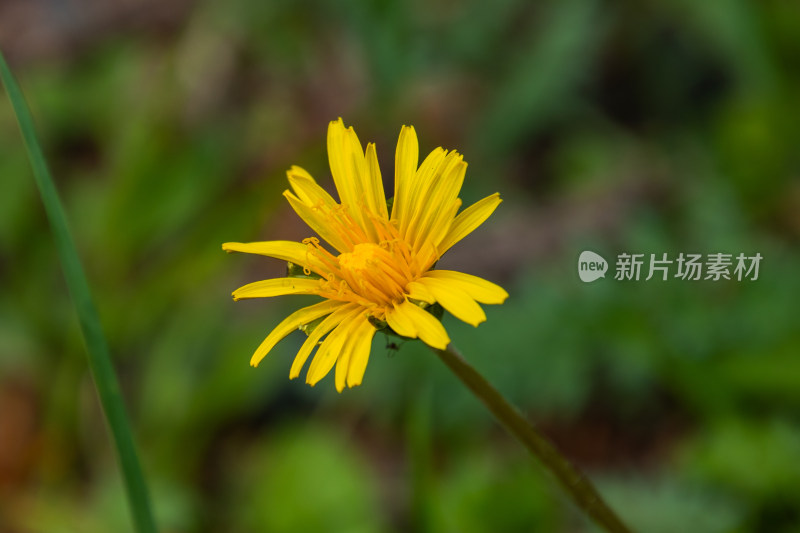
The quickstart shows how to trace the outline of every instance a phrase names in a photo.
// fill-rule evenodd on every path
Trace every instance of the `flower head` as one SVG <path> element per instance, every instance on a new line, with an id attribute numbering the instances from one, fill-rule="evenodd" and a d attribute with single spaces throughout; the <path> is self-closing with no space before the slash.
<path id="1" fill-rule="evenodd" d="M 459 195 L 467 165 L 459 153 L 436 147 L 418 167 L 418 143 L 414 127 L 402 126 L 396 151 L 394 194 L 391 209 L 387 204 L 374 143 L 369 143 L 364 151 L 352 127 L 346 129 L 341 119 L 330 123 L 327 148 L 332 174 L 341 202 L 337 202 L 303 169 L 294 165 L 287 173 L 292 190 L 283 193 L 295 211 L 335 252 L 323 246 L 315 236 L 300 242 L 280 241 L 222 244 L 225 251 L 253 253 L 280 259 L 302 268 L 303 275 L 254 282 L 233 291 L 234 300 L 292 294 L 311 294 L 321 296 L 323 301 L 296 311 L 281 322 L 258 347 L 250 362 L 255 367 L 280 340 L 299 327 L 309 333 L 290 370 L 290 378 L 296 378 L 314 349 L 318 347 L 307 374 L 307 382 L 313 386 L 336 366 L 335 381 L 337 390 L 360 384 L 368 361 L 372 339 L 378 329 L 387 326 L 403 337 L 418 338 L 436 349 L 444 349 L 450 340 L 440 321 L 424 308 L 437 303 L 456 317 L 475 326 L 487 318 L 478 303 L 499 304 L 509 295 L 501 287 L 473 275 L 447 270 L 433 270 L 434 265 L 447 250 L 486 220 L 501 201 L 497 192 L 460 212 Z"/>

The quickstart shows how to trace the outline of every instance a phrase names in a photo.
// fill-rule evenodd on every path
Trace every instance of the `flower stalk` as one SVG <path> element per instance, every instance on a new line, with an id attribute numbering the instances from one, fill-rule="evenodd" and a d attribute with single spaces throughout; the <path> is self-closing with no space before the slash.
<path id="1" fill-rule="evenodd" d="M 523 415 L 520 411 L 506 400 L 473 366 L 469 364 L 453 345 L 449 344 L 444 350 L 431 348 L 448 367 L 481 401 L 505 428 L 517 438 L 532 454 L 538 458 L 566 492 L 572 501 L 598 525 L 610 533 L 630 533 L 630 531 L 612 509 L 608 506 L 592 483 L 556 449 L 552 442 L 538 431 Z"/>

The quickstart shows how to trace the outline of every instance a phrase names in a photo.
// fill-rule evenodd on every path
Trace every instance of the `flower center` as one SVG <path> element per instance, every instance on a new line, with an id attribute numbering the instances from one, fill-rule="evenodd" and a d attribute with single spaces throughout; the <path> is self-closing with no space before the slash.
<path id="1" fill-rule="evenodd" d="M 355 246 L 352 252 L 343 253 L 339 255 L 339 264 L 343 271 L 347 271 L 353 275 L 358 276 L 363 274 L 378 267 L 381 260 L 379 252 L 382 250 L 378 245 L 371 243 L 360 243 Z"/>
<path id="2" fill-rule="evenodd" d="M 340 272 L 349 289 L 370 301 L 380 305 L 385 305 L 403 298 L 404 288 L 410 280 L 408 267 L 401 257 L 397 257 L 391 250 L 376 244 L 367 242 L 355 245 L 352 251 L 340 254 L 338 260 Z"/>
<path id="3" fill-rule="evenodd" d="M 386 309 L 405 299 L 405 290 L 409 282 L 416 280 L 434 264 L 438 257 L 436 247 L 426 242 L 415 251 L 400 235 L 393 221 L 373 215 L 369 216 L 376 237 L 373 241 L 359 229 L 349 216 L 345 208 L 335 211 L 328 212 L 332 226 L 342 230 L 341 234 L 343 242 L 351 244 L 350 251 L 335 256 L 319 245 L 319 240 L 313 236 L 302 241 L 309 246 L 309 253 L 318 263 L 316 270 L 323 278 L 318 294 L 322 297 L 341 301 L 357 303 L 369 310 L 371 316 L 383 321 Z"/>

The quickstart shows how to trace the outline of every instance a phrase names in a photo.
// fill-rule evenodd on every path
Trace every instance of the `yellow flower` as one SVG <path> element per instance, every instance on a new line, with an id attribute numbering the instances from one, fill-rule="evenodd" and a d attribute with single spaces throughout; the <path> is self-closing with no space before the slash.
<path id="1" fill-rule="evenodd" d="M 435 148 L 418 168 L 418 143 L 414 127 L 402 126 L 396 151 L 394 200 L 389 214 L 374 144 L 368 144 L 365 153 L 352 127 L 346 129 L 341 119 L 329 124 L 327 146 L 331 170 L 341 203 L 337 203 L 305 170 L 294 165 L 287 173 L 292 190 L 283 193 L 295 211 L 313 230 L 337 251 L 332 253 L 312 237 L 300 242 L 280 241 L 222 244 L 225 251 L 253 253 L 277 258 L 302 267 L 306 277 L 288 277 L 254 282 L 233 291 L 234 300 L 292 294 L 316 294 L 325 300 L 299 310 L 285 318 L 258 347 L 250 362 L 255 367 L 280 340 L 297 329 L 319 320 L 297 354 L 289 376 L 295 379 L 315 347 L 319 346 L 308 371 L 306 382 L 313 386 L 336 365 L 335 380 L 337 391 L 361 384 L 369 356 L 372 339 L 378 328 L 385 324 L 401 336 L 420 339 L 432 347 L 443 350 L 451 340 L 440 321 L 422 307 L 436 302 L 456 317 L 475 326 L 487 319 L 479 303 L 500 304 L 509 296 L 501 287 L 473 275 L 447 270 L 430 270 L 446 251 L 484 222 L 501 202 L 498 192 L 457 213 L 462 203 L 458 197 L 467 166 L 458 152 Z"/>

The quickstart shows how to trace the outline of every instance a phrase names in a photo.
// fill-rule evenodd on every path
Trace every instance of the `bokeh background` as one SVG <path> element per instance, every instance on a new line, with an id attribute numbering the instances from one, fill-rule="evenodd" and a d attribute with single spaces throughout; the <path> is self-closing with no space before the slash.
<path id="1" fill-rule="evenodd" d="M 66 0 L 4 0 L 0 5 L 0 44 L 25 89 L 92 284 L 128 404 L 161 526 L 167 532 L 255 531 L 430 532 L 595 531 L 536 464 L 430 352 L 413 342 L 395 352 L 377 335 L 363 386 L 337 394 L 330 376 L 313 389 L 286 376 L 303 335 L 297 332 L 281 343 L 256 370 L 247 364 L 254 348 L 287 312 L 309 302 L 299 297 L 232 302 L 230 292 L 247 282 L 283 274 L 278 260 L 222 253 L 221 242 L 306 238 L 310 233 L 281 198 L 288 166 L 299 163 L 331 190 L 324 139 L 328 121 L 341 116 L 365 142 L 376 141 L 384 175 L 390 177 L 399 125 L 415 125 L 424 154 L 439 145 L 460 150 L 470 164 L 462 196 L 466 205 L 498 190 L 506 201 L 488 222 L 444 257 L 442 265 L 498 281 L 512 293 L 505 306 L 487 307 L 488 321 L 475 329 L 446 316 L 445 323 L 463 353 L 582 467 L 635 530 L 653 532 L 800 532 L 800 59 L 800 9 L 794 0 L 676 0 L 450 1 Z M 120 479 L 88 371 L 80 333 L 9 103 L 0 97 L 0 532 L 131 532 Z M 587 248 L 613 261 L 618 253 L 760 253 L 763 257 L 758 281 L 599 281 L 586 285 L 577 278 L 577 256 Z"/>

